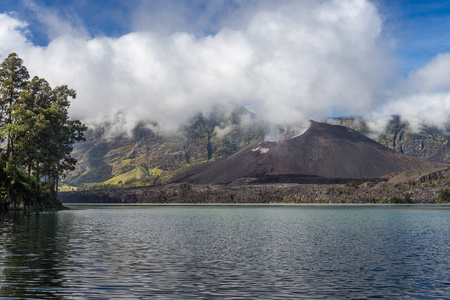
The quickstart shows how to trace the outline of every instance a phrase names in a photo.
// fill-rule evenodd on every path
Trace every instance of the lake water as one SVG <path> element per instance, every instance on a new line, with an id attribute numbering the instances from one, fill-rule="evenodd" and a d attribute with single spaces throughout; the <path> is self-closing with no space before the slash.
<path id="1" fill-rule="evenodd" d="M 324 205 L 304 206 L 163 206 L 94 208 L 56 212 L 0 214 L 0 299 L 6 299 L 125 299 L 354 299 L 376 298 L 429 299 L 450 299 L 450 206 L 352 206 L 348 205 L 328 206 Z"/>

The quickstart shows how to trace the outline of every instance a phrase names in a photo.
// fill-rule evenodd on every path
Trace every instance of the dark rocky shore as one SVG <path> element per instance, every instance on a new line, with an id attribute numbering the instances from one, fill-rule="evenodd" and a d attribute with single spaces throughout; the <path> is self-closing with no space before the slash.
<path id="1" fill-rule="evenodd" d="M 181 171 L 162 185 L 134 188 L 125 188 L 79 191 L 60 193 L 59 198 L 63 203 L 430 203 L 443 202 L 438 193 L 448 190 L 450 169 L 446 163 L 427 161 L 395 152 L 349 128 L 311 121 L 311 126 L 305 133 L 297 137 L 278 142 L 255 141 L 228 157 L 194 166 Z"/>
<path id="2" fill-rule="evenodd" d="M 64 192 L 59 193 L 59 200 L 64 203 L 187 203 L 320 203 L 437 203 L 439 191 L 450 187 L 449 168 L 431 170 L 414 170 L 402 173 L 389 179 L 385 178 L 374 181 L 350 181 L 344 184 L 340 183 L 334 184 L 307 184 L 289 183 L 249 184 L 245 182 L 241 182 L 234 185 L 198 185 L 186 183 L 171 184 L 160 186 L 142 187 L 118 189 L 110 189 Z"/>

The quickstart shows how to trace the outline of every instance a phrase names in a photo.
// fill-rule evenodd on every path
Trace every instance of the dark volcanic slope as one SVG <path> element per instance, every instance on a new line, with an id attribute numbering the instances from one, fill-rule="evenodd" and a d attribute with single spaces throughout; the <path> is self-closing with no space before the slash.
<path id="1" fill-rule="evenodd" d="M 281 142 L 256 142 L 246 147 L 228 158 L 205 164 L 189 169 L 174 178 L 174 182 L 188 182 L 202 184 L 214 184 L 229 183 L 239 178 L 248 177 L 259 178 L 270 175 L 278 176 L 285 175 L 301 175 L 318 176 L 328 178 L 377 178 L 390 173 L 423 167 L 429 167 L 429 163 L 420 159 L 397 153 L 360 134 L 349 128 L 311 121 L 311 127 L 301 136 Z"/>

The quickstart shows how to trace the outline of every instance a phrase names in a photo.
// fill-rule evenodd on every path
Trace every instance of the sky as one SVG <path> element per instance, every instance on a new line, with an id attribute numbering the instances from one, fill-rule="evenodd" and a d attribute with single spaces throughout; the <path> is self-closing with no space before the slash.
<path id="1" fill-rule="evenodd" d="M 329 116 L 360 115 L 368 119 L 373 129 L 381 129 L 391 115 L 398 114 L 417 131 L 423 124 L 443 129 L 450 124 L 450 1 L 328 0 L 82 0 L 0 0 L 0 54 L 2 59 L 14 51 L 22 58 L 31 75 L 47 79 L 52 86 L 66 84 L 77 91 L 77 98 L 72 101 L 70 115 L 91 125 L 107 121 L 114 125 L 113 132 L 130 132 L 138 122 L 157 122 L 162 130 L 174 130 L 198 112 L 208 113 L 214 106 L 226 103 L 236 103 L 244 106 L 268 122 L 279 125 L 306 123 L 311 119 L 322 120 Z"/>

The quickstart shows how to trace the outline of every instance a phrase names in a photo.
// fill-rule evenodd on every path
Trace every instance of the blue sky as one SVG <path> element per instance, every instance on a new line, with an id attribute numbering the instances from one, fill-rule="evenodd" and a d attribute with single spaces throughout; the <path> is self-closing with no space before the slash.
<path id="1" fill-rule="evenodd" d="M 181 0 L 177 1 L 159 0 L 78 0 L 72 1 L 50 0 L 2 0 L 1 9 L 5 12 L 15 12 L 20 19 L 29 23 L 30 39 L 37 45 L 46 46 L 50 39 L 46 32 L 45 25 L 37 19 L 31 3 L 35 4 L 41 8 L 52 12 L 75 26 L 82 27 L 93 37 L 104 35 L 111 37 L 118 37 L 143 28 L 147 30 L 158 29 L 167 26 L 167 31 L 188 30 L 198 35 L 205 34 L 214 34 L 220 29 L 221 21 L 233 13 L 237 5 L 230 1 L 219 1 L 222 9 L 212 13 L 208 10 L 207 3 L 215 1 Z M 424 64 L 439 53 L 450 51 L 450 1 L 430 0 L 418 0 L 414 1 L 404 0 L 373 0 L 384 21 L 383 34 L 393 39 L 395 43 L 395 52 L 400 63 L 400 70 L 406 73 Z M 145 26 L 133 21 L 140 9 L 146 10 L 149 19 L 159 15 L 163 16 Z M 165 19 L 171 17 L 184 19 L 179 23 Z M 173 16 L 167 13 L 173 8 Z"/>
<path id="2" fill-rule="evenodd" d="M 4 12 L 15 12 L 19 18 L 28 22 L 32 28 L 31 40 L 38 45 L 46 45 L 49 41 L 49 37 L 45 35 L 46 28 L 37 18 L 32 6 L 36 5 L 57 15 L 61 18 L 75 25 L 85 27 L 91 36 L 104 35 L 112 37 L 117 37 L 131 32 L 135 30 L 165 30 L 169 31 L 184 30 L 192 31 L 196 34 L 215 34 L 219 29 L 221 19 L 225 18 L 237 8 L 249 6 L 255 0 L 251 0 L 246 4 L 237 4 L 232 1 L 176 0 L 90 0 L 65 1 L 51 0 L 2 0 L 2 8 Z M 143 17 L 147 17 L 145 22 L 135 20 Z"/>
<path id="3" fill-rule="evenodd" d="M 402 62 L 402 69 L 409 71 L 423 65 L 436 55 L 450 50 L 450 1 L 423 0 L 413 1 L 403 0 L 395 1 L 383 0 L 375 2 L 385 19 L 385 33 L 393 37 L 396 41 L 396 52 L 399 58 Z"/>
<path id="4" fill-rule="evenodd" d="M 76 25 L 85 27 L 92 36 L 103 34 L 110 36 L 119 36 L 131 32 L 131 22 L 133 6 L 136 1 L 108 0 L 100 0 L 88 1 L 84 0 L 74 1 L 42 0 L 31 1 L 23 0 L 1 0 L 3 12 L 14 12 L 20 19 L 29 23 L 31 33 L 30 37 L 33 42 L 38 45 L 45 45 L 49 42 L 49 38 L 46 33 L 45 25 L 37 19 L 33 5 L 34 4 L 59 16 L 60 18 Z"/>
<path id="5" fill-rule="evenodd" d="M 424 124 L 445 127 L 450 121 L 450 1 L 364 0 L 77 0 L 69 1 L 47 0 L 1 0 L 0 21 L 0 54 L 3 58 L 12 51 L 23 57 L 31 74 L 46 78 L 53 85 L 66 84 L 77 90 L 78 97 L 72 104 L 71 115 L 93 124 L 105 121 L 119 125 L 113 130 L 130 132 L 138 121 L 155 121 L 163 127 L 173 129 L 199 111 L 207 113 L 216 105 L 231 102 L 242 104 L 270 122 L 278 124 L 324 119 L 328 116 L 358 114 L 373 120 L 373 126 L 380 127 L 391 114 L 399 114 L 416 128 Z"/>

